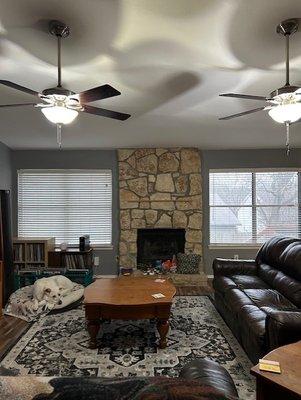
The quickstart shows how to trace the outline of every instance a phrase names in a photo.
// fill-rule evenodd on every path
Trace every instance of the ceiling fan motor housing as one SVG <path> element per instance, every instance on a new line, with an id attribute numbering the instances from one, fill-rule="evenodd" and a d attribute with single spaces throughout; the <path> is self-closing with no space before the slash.
<path id="1" fill-rule="evenodd" d="M 270 93 L 270 98 L 272 98 L 272 99 L 277 96 L 284 94 L 294 93 L 297 90 L 301 88 L 297 86 L 286 85 L 280 88 L 276 89 Z"/>
<path id="2" fill-rule="evenodd" d="M 49 31 L 52 35 L 64 38 L 68 37 L 70 34 L 70 27 L 68 26 L 63 22 L 55 20 L 51 20 L 49 23 Z"/>
<path id="3" fill-rule="evenodd" d="M 49 88 L 42 91 L 42 93 L 44 96 L 53 95 L 60 95 L 65 96 L 67 97 L 71 95 L 75 95 L 75 93 L 74 92 L 69 90 L 62 87 L 55 87 L 53 88 Z"/>
<path id="4" fill-rule="evenodd" d="M 293 18 L 282 21 L 277 27 L 276 30 L 277 33 L 285 36 L 287 35 L 291 35 L 297 32 L 298 31 L 299 23 L 298 19 L 296 18 Z"/>

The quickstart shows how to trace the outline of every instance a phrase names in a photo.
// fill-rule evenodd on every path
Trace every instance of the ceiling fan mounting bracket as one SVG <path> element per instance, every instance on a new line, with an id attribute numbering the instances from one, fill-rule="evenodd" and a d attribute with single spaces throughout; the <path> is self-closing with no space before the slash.
<path id="1" fill-rule="evenodd" d="M 284 36 L 291 35 L 297 32 L 298 31 L 299 23 L 298 19 L 296 18 L 292 18 L 283 21 L 277 26 L 276 31 L 279 34 Z"/>
<path id="2" fill-rule="evenodd" d="M 63 22 L 55 20 L 51 20 L 49 23 L 49 33 L 57 37 L 65 38 L 69 36 L 70 34 L 70 27 L 68 26 Z"/>

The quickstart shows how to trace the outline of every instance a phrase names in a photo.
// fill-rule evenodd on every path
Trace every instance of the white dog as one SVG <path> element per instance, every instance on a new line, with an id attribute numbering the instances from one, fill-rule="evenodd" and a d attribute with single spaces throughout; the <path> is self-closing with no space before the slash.
<path id="1" fill-rule="evenodd" d="M 49 309 L 53 309 L 57 305 L 63 304 L 61 298 L 69 294 L 73 289 L 75 285 L 73 282 L 66 277 L 62 275 L 56 275 L 47 278 L 43 278 L 39 279 L 34 283 L 33 288 L 33 296 L 34 308 L 36 311 L 39 307 L 44 306 Z"/>

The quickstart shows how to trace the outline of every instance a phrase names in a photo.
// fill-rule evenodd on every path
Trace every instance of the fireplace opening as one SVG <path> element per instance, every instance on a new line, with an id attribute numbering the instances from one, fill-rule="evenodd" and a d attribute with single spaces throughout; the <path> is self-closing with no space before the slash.
<path id="1" fill-rule="evenodd" d="M 156 228 L 158 229 L 138 229 L 137 234 L 137 265 L 138 269 L 143 269 L 147 266 L 154 265 L 155 261 L 158 260 L 165 261 L 172 258 L 175 255 L 180 252 L 184 253 L 185 243 L 185 229 Z"/>

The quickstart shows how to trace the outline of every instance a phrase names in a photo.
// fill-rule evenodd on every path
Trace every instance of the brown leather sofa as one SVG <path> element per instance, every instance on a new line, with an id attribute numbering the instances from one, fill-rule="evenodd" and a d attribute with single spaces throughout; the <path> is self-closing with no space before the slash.
<path id="1" fill-rule="evenodd" d="M 258 252 L 255 260 L 232 260 L 216 258 L 213 263 L 214 276 L 213 285 L 215 291 L 215 305 L 253 363 L 257 363 L 258 359 L 276 347 L 297 341 L 301 339 L 301 240 L 292 238 L 274 237 L 265 243 Z"/>
<path id="2" fill-rule="evenodd" d="M 195 359 L 180 370 L 179 378 L 168 378 L 163 376 L 151 377 L 110 378 L 90 377 L 63 377 L 51 378 L 47 385 L 45 377 L 33 376 L 29 377 L 19 375 L 19 371 L 6 369 L 0 366 L 0 399 L 39 400 L 119 400 L 143 399 L 148 400 L 154 399 L 161 400 L 165 399 L 182 400 L 192 399 L 209 400 L 238 400 L 238 394 L 233 380 L 225 368 L 212 360 L 202 359 Z"/>

